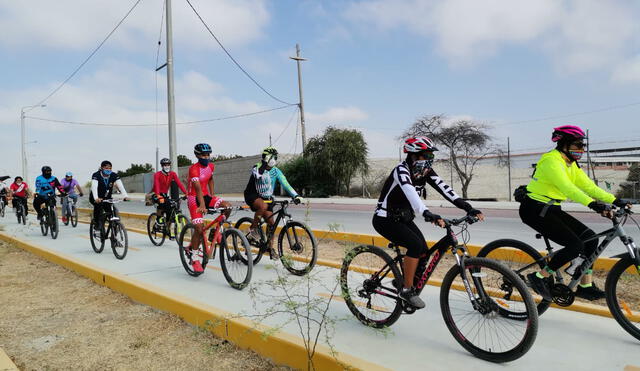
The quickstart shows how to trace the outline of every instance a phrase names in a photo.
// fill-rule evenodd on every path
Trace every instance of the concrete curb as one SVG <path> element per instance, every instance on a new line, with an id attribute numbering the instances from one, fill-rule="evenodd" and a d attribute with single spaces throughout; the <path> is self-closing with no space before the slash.
<path id="1" fill-rule="evenodd" d="M 307 355 L 302 339 L 285 333 L 272 333 L 272 329 L 263 325 L 254 325 L 251 321 L 241 318 L 229 319 L 235 314 L 204 304 L 192 300 L 126 276 L 87 263 L 81 262 L 65 254 L 57 252 L 19 240 L 0 231 L 0 238 L 44 259 L 64 267 L 90 279 L 98 284 L 125 295 L 138 302 L 178 316 L 187 322 L 206 329 L 219 337 L 227 340 L 241 347 L 250 349 L 265 357 L 272 359 L 276 364 L 283 364 L 298 369 L 307 369 Z M 388 369 L 359 358 L 344 354 L 332 355 L 330 348 L 318 344 L 314 358 L 314 364 L 317 369 L 389 370 Z M 264 334 L 270 334 L 265 342 Z"/>
<path id="2" fill-rule="evenodd" d="M 4 351 L 1 347 L 0 350 L 0 371 L 20 371 L 11 359 Z"/>

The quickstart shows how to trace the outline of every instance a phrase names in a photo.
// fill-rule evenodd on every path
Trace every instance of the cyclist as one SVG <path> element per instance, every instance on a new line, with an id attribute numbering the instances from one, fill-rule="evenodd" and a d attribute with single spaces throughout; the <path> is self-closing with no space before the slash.
<path id="1" fill-rule="evenodd" d="M 169 209 L 168 211 L 169 203 L 165 201 L 165 196 L 169 193 L 172 183 L 175 182 L 185 195 L 187 192 L 175 171 L 171 171 L 171 160 L 167 158 L 163 158 L 160 162 L 162 169 L 154 174 L 153 189 L 153 196 L 152 198 L 157 207 L 156 213 L 157 217 L 157 222 L 160 226 L 164 224 L 164 219 L 163 214 L 168 216 Z"/>
<path id="2" fill-rule="evenodd" d="M 210 160 L 210 156 L 212 152 L 211 146 L 206 143 L 200 143 L 195 145 L 194 152 L 198 162 L 190 166 L 188 173 L 188 181 L 187 203 L 190 213 L 191 218 L 196 230 L 191 239 L 191 246 L 199 246 L 203 228 L 203 218 L 207 211 L 207 207 L 217 208 L 220 207 L 229 207 L 231 204 L 214 195 L 214 185 L 213 174 L 215 166 Z M 194 272 L 203 272 L 203 268 L 200 262 L 196 260 L 193 263 Z M 229 211 L 225 211 L 224 216 L 229 217 Z"/>
<path id="3" fill-rule="evenodd" d="M 84 192 L 83 191 L 76 179 L 73 178 L 73 172 L 67 172 L 64 179 L 62 179 L 61 183 L 64 190 L 73 201 L 74 205 L 77 203 L 78 196 L 82 197 Z M 67 198 L 63 198 L 62 203 L 62 210 L 67 210 L 67 206 L 68 200 Z M 64 211 L 63 213 L 62 219 L 64 223 L 68 222 Z M 79 193 L 78 195 L 76 192 L 76 187 Z"/>
<path id="4" fill-rule="evenodd" d="M 89 202 L 94 206 L 92 219 L 98 223 L 94 223 L 97 227 L 103 221 L 96 219 L 96 218 L 101 216 L 108 206 L 102 203 L 102 201 L 112 199 L 113 187 L 116 186 L 122 195 L 124 201 L 129 201 L 128 195 L 122 182 L 118 174 L 112 171 L 112 163 L 107 160 L 103 160 L 98 171 L 92 174 L 91 187 L 91 192 L 89 198 Z"/>
<path id="5" fill-rule="evenodd" d="M 13 196 L 13 201 L 12 203 L 14 208 L 17 208 L 18 203 L 22 203 L 24 211 L 24 216 L 28 215 L 27 198 L 29 190 L 27 183 L 22 180 L 24 179 L 20 176 L 16 176 L 13 183 L 10 186 L 11 191 Z"/>
<path id="6" fill-rule="evenodd" d="M 445 183 L 431 167 L 437 150 L 432 140 L 423 136 L 417 136 L 406 139 L 404 145 L 404 151 L 407 155 L 406 159 L 393 169 L 383 186 L 373 218 L 372 223 L 375 230 L 381 235 L 392 242 L 407 249 L 407 253 L 403 260 L 404 283 L 399 296 L 416 308 L 420 309 L 425 307 L 425 303 L 419 298 L 414 287 L 414 278 L 419 263 L 427 250 L 427 246 L 424 236 L 413 220 L 415 215 L 420 215 L 427 221 L 444 228 L 444 222 L 440 216 L 431 212 L 420 199 L 416 186 L 421 187 L 428 184 L 455 206 L 466 211 L 468 215 L 477 216 L 480 220 L 484 220 L 483 214 L 457 195 L 450 186 Z"/>
<path id="7" fill-rule="evenodd" d="M 7 196 L 11 191 L 4 181 L 5 179 L 9 179 L 11 177 L 9 176 L 2 176 L 4 177 L 0 177 L 0 199 L 2 199 L 3 200 L 5 205 L 7 204 Z"/>
<path id="8" fill-rule="evenodd" d="M 278 154 L 276 148 L 269 146 L 264 149 L 262 153 L 262 161 L 253 166 L 250 178 L 244 192 L 244 197 L 245 201 L 255 213 L 253 221 L 250 228 L 250 233 L 249 237 L 257 241 L 260 241 L 260 235 L 257 227 L 261 217 L 271 226 L 275 223 L 272 217 L 272 212 L 273 204 L 268 204 L 264 201 L 273 200 L 273 194 L 277 183 L 279 182 L 289 195 L 293 198 L 296 205 L 303 201 L 303 198 L 293 189 L 280 169 L 276 167 Z M 268 242 L 269 249 L 271 250 L 271 258 L 276 259 L 278 254 L 271 248 L 275 234 Z"/>
<path id="9" fill-rule="evenodd" d="M 550 289 L 545 278 L 551 275 L 557 270 L 580 255 L 587 256 L 594 252 L 598 245 L 598 239 L 583 242 L 588 238 L 594 236 L 595 232 L 561 209 L 561 203 L 568 198 L 584 205 L 604 216 L 612 216 L 609 207 L 597 200 L 620 207 L 626 207 L 626 203 L 600 188 L 588 177 L 578 164 L 584 152 L 586 134 L 579 126 L 565 125 L 554 128 L 551 140 L 556 143 L 556 148 L 542 155 L 536 166 L 532 179 L 526 187 L 527 195 L 520 205 L 519 214 L 523 222 L 544 236 L 564 247 L 550 260 L 548 265 L 541 271 L 527 275 L 533 289 L 545 299 L 552 300 Z M 605 293 L 592 282 L 592 270 L 590 269 L 576 289 L 576 296 L 590 300 L 605 298 Z"/>
<path id="10" fill-rule="evenodd" d="M 42 212 L 41 208 L 42 204 L 46 202 L 49 197 L 54 197 L 53 202 L 55 206 L 55 190 L 57 189 L 63 196 L 65 193 L 60 182 L 56 177 L 52 175 L 52 169 L 48 166 L 43 166 L 41 169 L 42 174 L 35 179 L 35 191 L 36 195 L 33 202 L 33 206 L 37 213 L 37 219 L 41 220 L 42 216 Z"/>

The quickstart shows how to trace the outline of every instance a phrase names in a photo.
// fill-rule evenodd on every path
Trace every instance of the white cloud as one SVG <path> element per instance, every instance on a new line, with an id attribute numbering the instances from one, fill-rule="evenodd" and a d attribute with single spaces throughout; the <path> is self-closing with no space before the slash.
<path id="1" fill-rule="evenodd" d="M 636 5 L 622 2 L 587 0 L 571 0 L 562 2 L 550 0 L 489 0 L 483 1 L 467 0 L 435 1 L 407 0 L 377 0 L 352 3 L 345 12 L 346 18 L 366 27 L 367 32 L 371 32 L 371 24 L 382 30 L 403 29 L 426 38 L 433 38 L 437 49 L 452 65 L 472 65 L 479 60 L 493 56 L 506 46 L 526 44 L 535 47 L 548 54 L 560 71 L 570 74 L 603 69 L 613 72 L 616 66 L 632 63 L 627 60 L 637 52 L 637 46 L 640 41 L 640 29 L 637 22 L 638 10 Z"/>
<path id="2" fill-rule="evenodd" d="M 132 5 L 135 1 L 115 1 L 34 0 L 30 1 L 0 1 L 0 44 L 13 48 L 38 46 L 59 49 L 86 50 L 93 47 L 106 36 Z M 226 45 L 241 45 L 260 39 L 270 17 L 264 0 L 192 0 L 194 6 L 217 35 Z M 133 49 L 138 49 L 141 40 L 157 40 L 159 34 L 163 0 L 148 0 L 141 2 L 115 33 L 110 43 Z M 218 47 L 185 1 L 173 2 L 173 16 L 174 38 L 177 45 L 200 49 L 210 49 Z"/>
<path id="3" fill-rule="evenodd" d="M 612 80 L 619 83 L 640 83 L 640 55 L 635 56 L 637 57 L 625 61 L 616 67 L 612 76 Z"/>

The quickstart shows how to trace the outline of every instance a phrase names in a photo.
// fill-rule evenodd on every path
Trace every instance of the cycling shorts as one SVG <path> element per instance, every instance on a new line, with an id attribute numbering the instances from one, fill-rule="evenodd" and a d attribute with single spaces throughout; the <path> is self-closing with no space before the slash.
<path id="1" fill-rule="evenodd" d="M 187 196 L 187 203 L 191 218 L 191 222 L 194 224 L 199 224 L 203 223 L 203 215 L 197 212 L 198 205 L 198 201 L 196 196 Z M 215 208 L 219 207 L 223 200 L 222 198 L 216 196 L 212 197 L 206 194 L 203 198 L 206 205 L 211 208 Z"/>

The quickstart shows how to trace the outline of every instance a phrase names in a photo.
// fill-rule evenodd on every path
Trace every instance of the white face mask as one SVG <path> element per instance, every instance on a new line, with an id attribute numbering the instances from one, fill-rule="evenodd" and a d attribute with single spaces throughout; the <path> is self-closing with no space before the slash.
<path id="1" fill-rule="evenodd" d="M 277 160 L 272 157 L 268 160 L 267 164 L 269 167 L 273 167 L 277 164 Z"/>
<path id="2" fill-rule="evenodd" d="M 171 167 L 169 166 L 163 166 L 162 168 L 163 172 L 168 173 L 170 171 Z"/>

